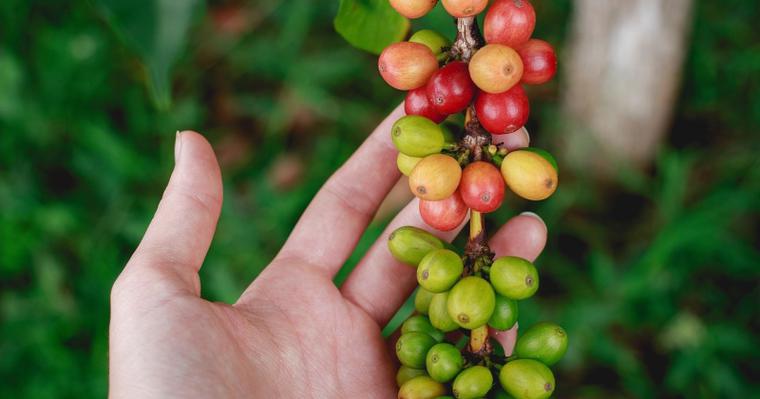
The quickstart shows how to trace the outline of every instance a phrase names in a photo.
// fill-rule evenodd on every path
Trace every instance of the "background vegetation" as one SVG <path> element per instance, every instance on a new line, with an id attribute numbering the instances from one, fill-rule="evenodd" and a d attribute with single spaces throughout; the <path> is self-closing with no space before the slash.
<path id="1" fill-rule="evenodd" d="M 174 131 L 191 127 L 209 136 L 224 167 L 225 203 L 217 235 L 202 273 L 204 298 L 231 302 L 271 258 L 316 190 L 402 97 L 377 77 L 374 57 L 352 48 L 333 31 L 332 21 L 339 3 L 303 0 L 247 2 L 152 1 L 156 7 L 132 7 L 128 1 L 89 1 L 5 0 L 0 3 L 0 381 L 0 398 L 104 398 L 107 388 L 108 291 L 152 216 L 172 166 Z M 511 198 L 506 209 L 488 218 L 491 227 L 528 208 L 544 216 L 550 231 L 548 248 L 538 262 L 543 277 L 541 294 L 521 307 L 521 325 L 552 318 L 568 328 L 572 348 L 558 368 L 558 398 L 749 398 L 758 395 L 760 244 L 760 174 L 758 167 L 760 112 L 760 3 L 750 0 L 698 0 L 695 23 L 670 136 L 649 171 L 618 168 L 607 182 L 594 180 L 588 172 L 564 165 L 562 187 L 551 200 L 534 205 Z M 534 111 L 529 126 L 536 144 L 563 156 L 557 143 L 564 130 L 558 104 L 560 82 L 530 92 Z M 540 19 L 537 34 L 562 48 L 572 5 L 569 0 L 535 1 Z M 347 270 L 392 214 L 385 211 L 368 231 Z M 451 34 L 450 21 L 439 12 L 414 26 L 433 26 Z M 172 49 L 177 51 L 176 67 L 170 70 Z M 126 25 L 115 16 L 131 16 Z"/>

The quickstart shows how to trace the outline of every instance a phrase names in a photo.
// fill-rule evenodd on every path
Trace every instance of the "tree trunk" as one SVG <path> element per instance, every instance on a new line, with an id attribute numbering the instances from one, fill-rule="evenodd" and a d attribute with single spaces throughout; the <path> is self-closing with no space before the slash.
<path id="1" fill-rule="evenodd" d="M 680 73 L 691 25 L 692 0 L 576 0 L 571 36 L 564 63 L 566 86 L 564 92 L 563 104 L 570 123 L 567 127 L 567 156 L 574 165 L 597 166 L 594 170 L 605 171 L 599 161 L 609 166 L 611 161 L 632 163 L 641 166 L 651 161 L 669 126 L 671 114 L 680 80 Z"/>

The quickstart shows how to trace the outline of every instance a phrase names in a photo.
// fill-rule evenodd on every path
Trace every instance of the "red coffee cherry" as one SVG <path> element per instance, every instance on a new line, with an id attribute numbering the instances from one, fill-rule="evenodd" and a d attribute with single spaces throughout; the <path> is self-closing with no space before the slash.
<path id="1" fill-rule="evenodd" d="M 477 161 L 470 164 L 463 170 L 459 189 L 464 203 L 470 208 L 479 212 L 484 213 L 492 212 L 498 209 L 501 205 L 504 197 L 505 187 L 505 183 L 500 171 L 493 164 L 483 161 Z"/>
<path id="2" fill-rule="evenodd" d="M 400 14 L 407 18 L 414 19 L 419 18 L 425 15 L 434 8 L 437 3 L 437 0 L 389 0 L 390 5 Z"/>
<path id="3" fill-rule="evenodd" d="M 463 201 L 459 191 L 455 191 L 450 197 L 439 201 L 435 201 L 419 200 L 419 211 L 422 218 L 429 226 L 441 231 L 450 231 L 461 225 L 467 214 L 468 208 Z"/>
<path id="4" fill-rule="evenodd" d="M 422 86 L 426 84 L 430 77 L 438 68 L 438 63 L 434 54 L 427 46 L 418 43 L 404 42 L 399 42 L 390 45 L 384 49 L 379 58 L 378 63 L 378 68 L 381 75 L 386 82 L 391 86 L 400 90 L 411 90 Z"/>
<path id="5" fill-rule="evenodd" d="M 475 86 L 470 78 L 467 64 L 459 61 L 449 63 L 434 73 L 428 82 L 426 88 L 427 96 L 433 107 L 438 113 L 446 115 L 457 113 L 463 111 L 470 103 L 475 93 Z"/>
<path id="6" fill-rule="evenodd" d="M 531 36 L 535 27 L 536 17 L 535 11 L 529 0 L 497 0 L 491 6 L 486 14 L 484 21 L 484 37 L 488 43 L 496 43 L 506 45 L 514 48 L 526 42 Z"/>
<path id="7" fill-rule="evenodd" d="M 551 45 L 545 41 L 538 39 L 531 39 L 519 47 L 517 49 L 524 65 L 524 69 L 522 78 L 522 82 L 528 84 L 542 84 L 548 82 L 555 75 L 557 68 L 557 60 L 555 52 Z"/>
<path id="8" fill-rule="evenodd" d="M 454 17 L 458 18 L 462 18 L 476 15 L 482 12 L 488 6 L 488 0 L 441 0 L 444 7 L 447 12 Z"/>
<path id="9" fill-rule="evenodd" d="M 528 98 L 522 86 L 518 84 L 511 89 L 503 93 L 493 94 L 482 92 L 478 95 L 475 104 L 476 115 L 482 126 L 489 132 L 495 135 L 511 133 L 521 128 L 527 122 L 530 111 L 530 107 Z"/>
<path id="10" fill-rule="evenodd" d="M 417 115 L 425 117 L 436 123 L 441 123 L 447 116 L 441 114 L 436 111 L 428 99 L 425 86 L 419 88 L 408 91 L 404 105 L 405 111 L 407 115 Z"/>

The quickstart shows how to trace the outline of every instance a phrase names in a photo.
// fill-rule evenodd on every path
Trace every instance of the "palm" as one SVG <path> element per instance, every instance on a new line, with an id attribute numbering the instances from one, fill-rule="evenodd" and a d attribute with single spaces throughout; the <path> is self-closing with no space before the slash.
<path id="1" fill-rule="evenodd" d="M 199 134 L 184 133 L 174 173 L 157 212 L 140 245 L 113 287 L 109 350 L 111 397 L 262 397 L 295 398 L 393 397 L 395 390 L 393 356 L 380 331 L 416 285 L 414 270 L 393 260 L 384 243 L 391 230 L 402 225 L 422 225 L 415 201 L 404 209 L 369 250 L 339 289 L 331 280 L 350 253 L 380 203 L 399 175 L 392 167 L 395 152 L 388 141 L 389 125 L 400 115 L 398 108 L 315 197 L 277 257 L 232 306 L 201 299 L 198 272 L 209 246 L 221 206 L 221 183 L 218 166 L 209 145 Z M 545 225 L 533 216 L 517 216 L 500 229 L 490 243 L 494 252 L 535 258 L 545 244 Z M 441 234 L 449 241 L 458 231 Z M 375 169 L 369 177 L 365 171 Z"/>

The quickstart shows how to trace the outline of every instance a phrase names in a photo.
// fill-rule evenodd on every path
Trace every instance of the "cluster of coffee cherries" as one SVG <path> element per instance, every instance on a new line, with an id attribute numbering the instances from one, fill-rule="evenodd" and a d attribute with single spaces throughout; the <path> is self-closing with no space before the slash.
<path id="1" fill-rule="evenodd" d="M 518 131 L 527 123 L 530 107 L 523 85 L 547 83 L 556 73 L 556 56 L 550 44 L 532 37 L 537 15 L 528 0 L 494 0 L 488 8 L 489 0 L 440 0 L 447 12 L 459 20 L 457 41 L 452 43 L 439 33 L 427 29 L 416 32 L 408 41 L 391 44 L 380 54 L 378 72 L 391 87 L 407 91 L 404 116 L 395 122 L 390 133 L 398 151 L 397 166 L 409 179 L 409 188 L 419 199 L 420 214 L 425 223 L 436 230 L 449 231 L 461 226 L 468 214 L 482 227 L 481 214 L 493 212 L 501 207 L 506 189 L 527 200 L 542 200 L 552 195 L 558 186 L 557 164 L 550 154 L 538 148 L 507 149 L 499 138 Z M 517 325 L 518 301 L 531 297 L 540 286 L 536 268 L 529 260 L 510 256 L 494 259 L 481 230 L 471 228 L 470 240 L 463 256 L 429 232 L 408 226 L 391 233 L 388 246 L 395 259 L 416 268 L 419 286 L 414 300 L 417 313 L 404 323 L 395 350 L 401 365 L 397 375 L 400 399 L 419 399 L 455 397 L 461 399 L 491 397 L 525 399 L 546 399 L 554 392 L 555 380 L 550 369 L 567 351 L 567 335 L 559 325 L 541 322 L 524 331 L 513 349 L 501 344 L 504 333 Z M 391 5 L 407 18 L 419 18 L 436 6 L 438 0 L 390 0 Z M 487 8 L 482 35 L 473 19 Z M 464 128 L 457 121 L 458 114 L 464 114 Z"/>
<path id="2" fill-rule="evenodd" d="M 445 231 L 457 228 L 465 218 L 468 208 L 486 214 L 499 208 L 504 198 L 505 186 L 519 196 L 531 200 L 544 200 L 555 191 L 558 181 L 556 161 L 545 151 L 531 147 L 511 152 L 492 144 L 484 147 L 484 158 L 470 163 L 471 151 L 461 145 L 459 136 L 452 133 L 445 123 L 448 117 L 467 110 L 468 116 L 477 118 L 478 127 L 495 136 L 513 133 L 523 127 L 529 116 L 529 101 L 522 84 L 540 84 L 549 81 L 556 73 L 556 56 L 551 46 L 544 41 L 530 38 L 535 24 L 535 11 L 527 0 L 499 0 L 490 7 L 484 19 L 485 46 L 478 49 L 468 62 L 452 57 L 451 43 L 439 33 L 429 30 L 417 31 L 408 41 L 395 43 L 387 47 L 380 56 L 378 66 L 381 75 L 388 84 L 395 88 L 408 91 L 405 100 L 406 115 L 397 121 L 392 128 L 392 139 L 399 152 L 397 163 L 400 170 L 408 176 L 411 190 L 420 200 L 420 211 L 423 218 L 431 227 Z M 471 16 L 484 10 L 488 1 L 460 1 L 442 0 L 444 6 L 454 17 Z M 403 15 L 414 18 L 425 14 L 437 2 L 392 0 L 391 4 Z"/>
<path id="3" fill-rule="evenodd" d="M 518 257 L 504 256 L 466 271 L 463 258 L 437 237 L 419 228 L 405 226 L 394 231 L 389 238 L 389 248 L 395 259 L 417 268 L 417 280 L 420 286 L 415 294 L 414 303 L 417 314 L 404 321 L 395 349 L 401 365 L 396 378 L 400 389 L 398 397 L 404 399 L 423 399 L 446 398 L 449 393 L 460 399 L 472 399 L 485 397 L 526 399 L 547 398 L 554 392 L 555 380 L 549 367 L 559 361 L 566 353 L 568 342 L 567 334 L 559 325 L 546 322 L 533 325 L 517 341 L 513 353 L 505 353 L 503 348 L 488 341 L 490 336 L 500 345 L 500 333 L 515 327 L 518 316 L 518 301 L 531 297 L 538 289 L 539 279 L 536 267 L 529 261 Z M 498 387 L 493 386 L 496 378 L 500 383 Z"/>

